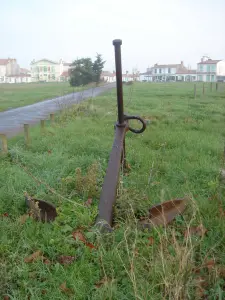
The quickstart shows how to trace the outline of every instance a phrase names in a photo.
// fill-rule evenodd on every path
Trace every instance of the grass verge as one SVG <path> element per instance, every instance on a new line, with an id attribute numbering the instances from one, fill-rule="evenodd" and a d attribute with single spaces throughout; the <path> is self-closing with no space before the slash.
<path id="1" fill-rule="evenodd" d="M 141 135 L 127 134 L 126 140 L 128 160 L 132 170 L 125 176 L 121 175 L 115 214 L 115 229 L 112 234 L 101 236 L 93 227 L 96 215 L 99 196 L 114 136 L 113 128 L 116 118 L 116 92 L 112 91 L 102 96 L 66 110 L 58 117 L 55 128 L 47 127 L 45 135 L 40 135 L 40 128 L 32 128 L 30 149 L 25 149 L 22 135 L 9 141 L 10 155 L 0 159 L 0 209 L 1 215 L 0 280 L 0 290 L 11 299 L 130 299 L 149 299 L 153 300 L 170 299 L 225 299 L 225 248 L 224 187 L 220 180 L 219 173 L 224 166 L 223 158 L 225 102 L 223 91 L 210 92 L 210 85 L 204 96 L 199 94 L 202 86 L 198 85 L 198 98 L 193 98 L 193 84 L 145 84 L 124 86 L 124 99 L 126 112 L 139 115 L 146 118 L 150 123 L 146 131 Z M 165 200 L 182 197 L 187 194 L 191 199 L 188 209 L 168 227 L 142 231 L 137 227 L 137 217 L 146 215 L 149 207 L 154 204 Z M 25 191 L 36 197 L 57 204 L 58 218 L 51 224 L 38 223 L 26 215 L 24 196 Z"/>

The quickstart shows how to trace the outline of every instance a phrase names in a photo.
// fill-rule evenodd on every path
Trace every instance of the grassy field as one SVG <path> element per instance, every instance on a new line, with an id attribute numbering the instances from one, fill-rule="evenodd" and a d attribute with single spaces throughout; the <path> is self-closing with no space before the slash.
<path id="1" fill-rule="evenodd" d="M 59 96 L 62 96 L 66 94 L 71 93 L 78 90 L 78 88 L 74 88 L 70 86 L 68 82 L 64 83 L 40 83 L 18 84 L 0 84 L 0 111 L 3 111 L 12 108 L 20 107 L 42 101 L 43 100 Z"/>
<path id="2" fill-rule="evenodd" d="M 14 300 L 63 299 L 103 299 L 128 300 L 137 299 L 162 300 L 225 299 L 225 218 L 224 185 L 220 180 L 220 169 L 225 168 L 223 159 L 224 141 L 225 102 L 224 87 L 220 85 L 220 91 L 212 91 L 207 85 L 205 95 L 201 95 L 201 84 L 197 89 L 197 99 L 193 98 L 193 84 L 153 84 L 143 83 L 124 87 L 125 111 L 130 114 L 138 114 L 151 122 L 144 134 L 136 135 L 128 132 L 126 139 L 128 161 L 131 167 L 129 174 L 121 175 L 117 203 L 115 209 L 115 228 L 113 233 L 101 236 L 93 226 L 97 212 L 99 196 L 114 136 L 113 128 L 116 118 L 116 90 L 111 91 L 107 94 L 74 107 L 59 114 L 55 128 L 48 126 L 45 134 L 40 136 L 40 128 L 33 128 L 31 133 L 32 143 L 30 149 L 25 149 L 22 135 L 9 141 L 10 155 L 0 157 L 0 224 L 1 229 L 0 264 L 0 292 Z M 161 201 L 187 196 L 191 199 L 187 210 L 170 225 L 165 228 L 158 227 L 149 231 L 140 230 L 136 220 L 141 216 L 145 216 L 152 205 Z M 27 216 L 24 200 L 24 191 L 31 195 L 55 203 L 58 209 L 58 216 L 52 224 L 39 223 Z"/>

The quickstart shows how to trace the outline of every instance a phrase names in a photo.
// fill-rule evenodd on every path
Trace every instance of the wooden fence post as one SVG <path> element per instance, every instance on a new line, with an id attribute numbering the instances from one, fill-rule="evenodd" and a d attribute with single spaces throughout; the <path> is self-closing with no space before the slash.
<path id="1" fill-rule="evenodd" d="M 210 88 L 211 93 L 212 92 L 213 84 L 211 81 Z"/>
<path id="2" fill-rule="evenodd" d="M 53 113 L 51 113 L 50 116 L 51 125 L 54 126 L 55 122 L 55 117 Z"/>
<path id="3" fill-rule="evenodd" d="M 216 82 L 216 91 L 218 91 L 218 82 Z"/>
<path id="4" fill-rule="evenodd" d="M 6 135 L 2 134 L 0 134 L 0 137 L 2 141 L 2 152 L 5 154 L 9 153 L 8 152 L 7 138 Z"/>
<path id="5" fill-rule="evenodd" d="M 45 131 L 45 120 L 41 120 L 40 122 L 41 126 L 41 133 L 43 134 Z"/>
<path id="6" fill-rule="evenodd" d="M 194 99 L 196 99 L 196 82 L 194 85 Z"/>
<path id="7" fill-rule="evenodd" d="M 203 81 L 203 96 L 205 93 L 205 83 Z"/>
<path id="8" fill-rule="evenodd" d="M 24 131 L 25 143 L 28 148 L 30 145 L 30 137 L 29 128 L 29 124 L 24 124 Z"/>

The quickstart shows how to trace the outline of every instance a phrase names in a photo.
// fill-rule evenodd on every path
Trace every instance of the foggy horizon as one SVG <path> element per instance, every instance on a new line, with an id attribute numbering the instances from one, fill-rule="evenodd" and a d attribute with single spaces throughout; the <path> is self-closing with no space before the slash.
<path id="1" fill-rule="evenodd" d="M 142 0 L 132 3 L 126 0 L 122 2 L 117 0 L 112 2 L 100 0 L 92 1 L 88 0 L 78 1 L 67 0 L 63 1 L 43 0 L 29 2 L 25 0 L 7 2 L 1 3 L 0 22 L 0 32 L 3 40 L 0 50 L 0 58 L 16 58 L 21 68 L 30 68 L 30 61 L 45 58 L 55 61 L 62 59 L 67 62 L 71 62 L 77 58 L 84 57 L 94 58 L 97 53 L 101 53 L 106 61 L 104 70 L 114 71 L 114 51 L 112 43 L 112 39 L 122 39 L 123 43 L 122 48 L 123 71 L 131 72 L 133 67 L 142 72 L 156 63 L 161 64 L 177 64 L 183 61 L 185 66 L 195 69 L 202 56 L 206 55 L 213 59 L 225 59 L 225 23 L 224 19 L 225 9 L 225 1 L 219 0 L 197 1 L 190 0 L 152 1 Z"/>

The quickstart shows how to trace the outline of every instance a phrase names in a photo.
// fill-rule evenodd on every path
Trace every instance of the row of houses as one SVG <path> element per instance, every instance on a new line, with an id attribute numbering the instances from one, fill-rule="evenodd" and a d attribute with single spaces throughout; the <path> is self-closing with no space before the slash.
<path id="1" fill-rule="evenodd" d="M 19 64 L 18 64 L 16 59 L 7 58 L 9 59 L 0 59 L 0 83 L 18 83 L 41 82 L 50 82 L 67 81 L 69 78 L 68 70 L 69 70 L 71 63 L 65 63 L 62 59 L 57 62 L 47 59 L 42 59 L 37 61 L 33 60 L 30 65 L 30 70 L 24 68 L 20 68 Z"/>
<path id="2" fill-rule="evenodd" d="M 156 64 L 152 67 L 147 69 L 145 73 L 140 74 L 140 80 L 145 81 L 151 81 L 155 82 L 160 81 L 199 81 L 208 82 L 225 81 L 225 60 L 214 60 L 208 57 L 203 56 L 200 61 L 197 65 L 197 69 L 192 69 L 185 67 L 183 61 L 179 64 L 174 64 L 162 65 Z"/>
<path id="3" fill-rule="evenodd" d="M 149 81 L 153 82 L 162 81 L 202 81 L 206 82 L 225 81 L 225 60 L 215 60 L 208 58 L 210 57 L 203 56 L 201 60 L 197 65 L 197 69 L 192 69 L 185 66 L 183 61 L 178 64 L 163 64 L 165 65 L 156 64 L 150 68 L 147 68 L 146 72 L 141 73 L 135 70 L 130 75 L 128 71 L 122 75 L 122 79 L 124 82 L 133 81 Z M 0 83 L 18 83 L 41 82 L 50 82 L 69 81 L 69 70 L 71 67 L 71 63 L 65 62 L 61 59 L 58 61 L 53 61 L 45 58 L 37 61 L 33 60 L 30 65 L 30 70 L 25 69 L 20 67 L 15 59 L 0 59 Z M 115 71 L 111 72 L 107 71 L 103 71 L 101 77 L 102 80 L 106 82 L 116 82 L 116 75 Z"/>
<path id="4" fill-rule="evenodd" d="M 0 83 L 26 83 L 31 82 L 31 78 L 30 71 L 24 68 L 20 68 L 19 64 L 18 64 L 16 59 L 12 59 L 8 58 L 9 59 L 0 59 Z"/>

